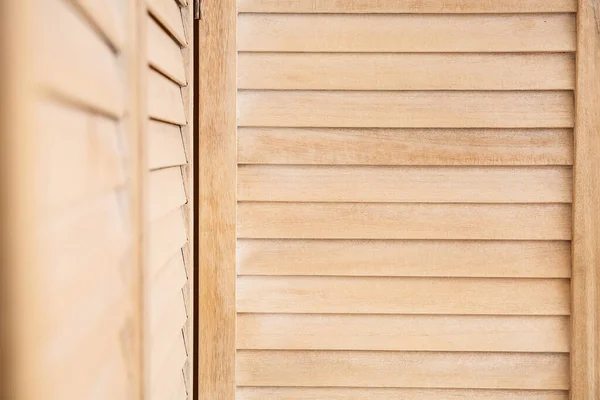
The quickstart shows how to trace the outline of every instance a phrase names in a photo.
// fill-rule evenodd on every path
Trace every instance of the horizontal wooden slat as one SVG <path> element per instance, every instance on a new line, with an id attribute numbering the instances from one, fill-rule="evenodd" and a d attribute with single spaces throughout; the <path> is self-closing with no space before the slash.
<path id="1" fill-rule="evenodd" d="M 182 140 L 181 129 L 179 126 L 150 120 L 147 125 L 148 135 L 148 168 L 155 169 L 182 165 L 186 165 L 186 156 Z"/>
<path id="2" fill-rule="evenodd" d="M 46 90 L 81 106 L 115 117 L 121 117 L 124 111 L 124 93 L 121 73 L 117 57 L 110 48 L 93 29 L 87 21 L 67 2 L 59 0 L 48 0 L 42 2 L 36 9 L 34 25 L 36 26 L 34 38 L 35 44 L 34 59 L 32 65 L 37 79 Z"/>
<path id="3" fill-rule="evenodd" d="M 486 388 L 509 389 L 556 389 L 563 390 L 569 388 L 569 356 L 560 354 L 494 354 L 415 352 L 411 353 L 316 351 L 238 351 L 236 359 L 236 377 L 238 386 L 303 386 L 322 387 L 333 386 L 356 387 L 407 387 L 430 388 Z"/>
<path id="4" fill-rule="evenodd" d="M 277 54 L 261 53 L 240 53 L 238 57 L 238 89 L 306 89 L 349 90 L 534 90 L 573 89 L 575 80 L 574 54 L 379 54 L 281 53 Z"/>
<path id="5" fill-rule="evenodd" d="M 519 279 L 433 278 L 349 277 L 259 277 L 246 276 L 237 278 L 237 311 L 252 313 L 320 313 L 440 314 L 529 315 L 568 315 L 570 307 L 570 288 L 568 279 Z"/>
<path id="6" fill-rule="evenodd" d="M 146 314 L 152 326 L 158 323 L 172 302 L 172 299 L 182 296 L 182 289 L 187 281 L 186 270 L 181 252 L 177 254 L 162 267 L 152 279 L 150 284 L 149 297 L 147 304 Z"/>
<path id="7" fill-rule="evenodd" d="M 161 372 L 157 375 L 155 380 L 151 384 L 151 389 L 149 392 L 149 399 L 157 400 L 170 399 L 177 393 L 179 384 L 183 375 L 182 369 L 187 356 L 182 335 L 175 343 L 170 351 L 169 357 L 161 368 Z"/>
<path id="8" fill-rule="evenodd" d="M 121 0 L 106 0 L 102 1 L 92 0 L 75 0 L 95 23 L 102 33 L 109 41 L 113 47 L 119 50 L 123 48 L 126 35 L 126 14 L 128 11 Z"/>
<path id="9" fill-rule="evenodd" d="M 236 400 L 312 400 L 316 399 L 325 400 L 408 400 L 449 400 L 460 399 L 483 400 L 568 400 L 569 396 L 568 391 L 506 390 L 470 389 L 425 389 L 403 388 L 330 388 L 256 387 L 239 387 L 236 393 Z"/>
<path id="10" fill-rule="evenodd" d="M 148 81 L 148 113 L 151 118 L 161 121 L 181 125 L 185 125 L 187 120 L 180 86 L 154 70 L 149 70 Z"/>
<path id="11" fill-rule="evenodd" d="M 380 315 L 333 315 L 237 314 L 237 349 L 307 350 L 372 350 L 498 352 L 569 352 L 570 323 L 568 317 L 433 316 Z"/>
<path id="12" fill-rule="evenodd" d="M 237 41 L 239 51 L 323 52 L 553 52 L 574 51 L 576 47 L 576 23 L 575 14 L 496 15 L 406 15 L 365 15 L 239 14 Z"/>
<path id="13" fill-rule="evenodd" d="M 243 165 L 238 168 L 238 201 L 331 202 L 392 202 L 459 203 L 570 203 L 572 199 L 572 172 L 570 167 L 377 167 L 337 166 L 333 167 L 315 166 L 275 166 Z"/>
<path id="14" fill-rule="evenodd" d="M 178 42 L 179 44 L 183 46 L 187 45 L 186 34 L 183 24 L 181 11 L 179 5 L 173 0 L 148 0 L 147 3 L 148 9 L 152 16 L 158 20 Z"/>
<path id="15" fill-rule="evenodd" d="M 149 64 L 179 84 L 185 86 L 187 82 L 182 50 L 176 42 L 157 24 L 153 18 L 147 15 L 147 51 Z"/>
<path id="16" fill-rule="evenodd" d="M 239 275 L 320 275 L 343 276 L 422 276 L 445 277 L 526 277 L 568 278 L 571 274 L 571 247 L 569 241 L 556 241 L 552 242 L 538 241 L 525 242 L 517 241 L 460 241 L 410 240 L 406 241 L 386 240 L 268 240 L 237 240 L 238 271 Z"/>
<path id="17" fill-rule="evenodd" d="M 571 240 L 571 206 L 555 204 L 534 205 L 448 204 L 375 204 L 357 203 L 353 204 L 333 203 L 251 203 L 243 202 L 238 204 L 238 238 L 369 239 L 488 239 L 529 240 Z"/>
<path id="18" fill-rule="evenodd" d="M 532 130 L 498 129 L 494 130 L 424 129 L 327 129 L 293 128 L 239 128 L 238 133 L 238 162 L 243 163 L 284 164 L 331 164 L 394 165 L 571 165 L 573 161 L 573 132 L 569 129 L 538 129 Z"/>
<path id="19" fill-rule="evenodd" d="M 151 220 L 158 218 L 183 205 L 187 202 L 182 173 L 180 167 L 175 167 L 167 168 L 153 171 L 149 174 L 147 199 L 148 203 L 148 215 Z"/>
<path id="20" fill-rule="evenodd" d="M 569 91 L 522 92 L 456 92 L 403 92 L 369 91 L 348 92 L 342 91 L 247 91 L 238 91 L 238 125 L 243 126 L 308 127 L 375 127 L 406 128 L 569 128 L 574 126 L 574 104 L 573 93 Z"/>
<path id="21" fill-rule="evenodd" d="M 577 0 L 497 0 L 493 1 L 471 0 L 411 0 L 407 1 L 389 0 L 379 0 L 375 2 L 370 0 L 339 0 L 335 1 L 327 0 L 238 0 L 238 12 L 301 13 L 532 13 L 555 12 L 577 12 Z"/>
<path id="22" fill-rule="evenodd" d="M 147 272 L 151 276 L 155 274 L 159 268 L 163 266 L 169 259 L 175 255 L 187 241 L 186 227 L 183 218 L 183 211 L 179 208 L 172 211 L 168 214 L 152 222 L 149 231 L 148 243 Z"/>

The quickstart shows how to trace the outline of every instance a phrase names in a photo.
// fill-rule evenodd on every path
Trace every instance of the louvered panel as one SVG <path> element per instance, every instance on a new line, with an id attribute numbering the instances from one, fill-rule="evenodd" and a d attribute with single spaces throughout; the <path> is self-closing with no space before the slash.
<path id="1" fill-rule="evenodd" d="M 174 344 L 169 353 L 169 357 L 165 362 L 156 378 L 151 384 L 151 389 L 148 398 L 157 400 L 170 399 L 177 393 L 179 384 L 183 376 L 182 370 L 187 356 L 182 335 Z"/>
<path id="2" fill-rule="evenodd" d="M 181 129 L 179 126 L 150 120 L 147 125 L 148 133 L 148 166 L 151 170 L 156 169 L 175 166 L 185 165 L 187 161 L 182 139 Z"/>
<path id="3" fill-rule="evenodd" d="M 180 7 L 175 0 L 148 0 L 147 5 L 150 12 L 168 31 L 179 43 L 180 45 L 185 46 L 187 43 Z"/>
<path id="4" fill-rule="evenodd" d="M 148 189 L 148 208 L 149 218 L 152 220 L 156 219 L 185 204 L 187 200 L 183 180 L 181 169 L 180 167 L 173 167 L 153 171 L 149 174 Z"/>
<path id="5" fill-rule="evenodd" d="M 240 202 L 238 206 L 238 238 L 370 239 L 465 239 L 548 240 L 571 240 L 571 206 L 556 204 L 525 205 L 521 204 L 502 205 L 494 204 L 431 204 L 299 203 Z"/>
<path id="6" fill-rule="evenodd" d="M 154 379 L 160 372 L 160 367 L 164 365 L 171 352 L 174 344 L 182 336 L 182 328 L 185 324 L 187 317 L 185 311 L 184 297 L 180 295 L 173 298 L 168 301 L 168 306 L 165 312 L 161 315 L 157 321 L 152 321 L 148 337 L 150 349 L 149 356 L 149 365 L 151 378 Z"/>
<path id="7" fill-rule="evenodd" d="M 236 374 L 239 386 L 310 386 L 379 387 L 462 388 L 528 389 L 569 389 L 569 355 L 547 354 L 539 354 L 443 353 L 429 352 L 425 353 L 365 352 L 261 351 L 238 351 L 236 363 Z"/>
<path id="8" fill-rule="evenodd" d="M 238 277 L 237 288 L 237 312 L 260 313 L 318 313 L 437 314 L 534 315 L 568 315 L 570 307 L 569 279 L 526 279 L 426 278 L 338 277 L 245 277 Z"/>
<path id="9" fill-rule="evenodd" d="M 124 112 L 123 86 L 118 61 L 111 49 L 67 2 L 59 0 L 42 1 L 36 11 L 37 34 L 35 38 L 37 42 L 33 67 L 38 81 L 49 91 L 87 108 L 91 108 L 102 113 L 119 118 Z"/>
<path id="10" fill-rule="evenodd" d="M 372 127 L 413 128 L 573 128 L 574 105 L 573 93 L 568 91 L 522 92 L 394 92 L 377 91 L 357 92 L 316 91 L 238 91 L 238 125 L 243 126 L 319 127 Z"/>
<path id="11" fill-rule="evenodd" d="M 312 400 L 316 399 L 331 400 L 353 400 L 357 399 L 366 400 L 448 400 L 453 399 L 492 400 L 568 400 L 569 396 L 567 391 L 541 391 L 523 390 L 449 389 L 421 389 L 399 388 L 310 388 L 242 387 L 237 389 L 236 400 Z"/>
<path id="12" fill-rule="evenodd" d="M 151 325 L 154 326 L 160 322 L 160 319 L 168 309 L 171 304 L 173 298 L 182 297 L 182 289 L 187 281 L 184 262 L 180 252 L 175 257 L 168 261 L 166 265 L 159 270 L 156 276 L 151 279 L 151 288 L 148 304 L 148 315 Z M 177 328 L 181 329 L 182 325 Z"/>
<path id="13" fill-rule="evenodd" d="M 148 60 L 151 66 L 155 68 L 182 86 L 186 86 L 186 74 L 182 51 L 178 44 L 156 23 L 154 19 L 149 16 L 147 18 L 147 30 Z"/>
<path id="14" fill-rule="evenodd" d="M 335 315 L 239 314 L 237 320 L 237 349 L 308 350 L 373 350 L 494 352 L 569 352 L 569 317 L 505 317 L 473 316 Z"/>
<path id="15" fill-rule="evenodd" d="M 127 11 L 121 0 L 107 0 L 103 1 L 91 0 L 75 0 L 82 7 L 102 33 L 109 41 L 113 47 L 120 51 L 123 48 L 126 36 L 125 31 L 125 15 Z"/>
<path id="16" fill-rule="evenodd" d="M 274 128 L 238 128 L 238 163 L 280 164 L 320 164 L 343 165 L 349 164 L 372 165 L 571 165 L 573 161 L 573 132 L 569 129 L 497 129 L 491 130 L 471 129 L 467 130 L 455 129 L 356 129 Z"/>
<path id="17" fill-rule="evenodd" d="M 151 118 L 161 121 L 181 125 L 186 125 L 186 115 L 180 86 L 154 70 L 150 70 L 148 77 L 148 113 Z"/>
<path id="18" fill-rule="evenodd" d="M 238 51 L 317 52 L 515 52 L 559 52 L 575 50 L 576 30 L 576 20 L 573 14 L 491 15 L 412 15 L 408 14 L 376 15 L 239 14 L 238 19 L 238 30 L 237 39 Z"/>
<path id="19" fill-rule="evenodd" d="M 240 53 L 238 59 L 238 89 L 304 89 L 351 90 L 540 90 L 573 89 L 575 80 L 575 63 L 574 54 L 383 54 L 350 53 L 346 54 L 284 53 L 272 54 L 266 53 Z"/>
<path id="20" fill-rule="evenodd" d="M 552 12 L 577 12 L 577 0 L 497 0 L 493 1 L 469 0 L 412 0 L 408 1 L 386 0 L 379 0 L 375 2 L 367 0 L 298 0 L 294 1 L 286 0 L 237 0 L 238 12 L 271 13 L 415 13 L 529 13 Z"/>
<path id="21" fill-rule="evenodd" d="M 476 277 L 569 278 L 571 274 L 571 247 L 569 241 L 463 241 L 415 240 L 400 241 L 394 240 L 238 240 L 237 249 L 238 275 L 320 275 L 343 276 L 411 276 L 454 277 Z"/>
<path id="22" fill-rule="evenodd" d="M 38 160 L 36 171 L 40 184 L 38 188 L 44 214 L 51 214 L 106 193 L 125 184 L 125 174 L 118 142 L 118 128 L 116 122 L 82 111 L 66 107 L 50 101 L 42 101 L 36 105 L 36 129 L 43 133 L 39 135 L 39 140 L 34 143 Z"/>
<path id="23" fill-rule="evenodd" d="M 486 167 L 460 167 L 456 168 L 442 167 L 371 167 L 271 166 L 259 166 L 243 165 L 238 168 L 238 201 L 328 202 L 393 202 L 448 203 L 570 203 L 572 199 L 572 168 L 558 167 L 532 167 L 518 168 Z"/>
<path id="24" fill-rule="evenodd" d="M 187 392 L 185 379 L 182 376 L 175 392 L 175 395 L 171 398 L 174 400 L 183 400 L 187 399 Z"/>
<path id="25" fill-rule="evenodd" d="M 183 217 L 182 210 L 179 208 L 153 222 L 150 227 L 148 235 L 148 250 L 147 271 L 152 277 L 157 271 L 162 266 L 181 249 L 187 240 L 187 235 Z"/>

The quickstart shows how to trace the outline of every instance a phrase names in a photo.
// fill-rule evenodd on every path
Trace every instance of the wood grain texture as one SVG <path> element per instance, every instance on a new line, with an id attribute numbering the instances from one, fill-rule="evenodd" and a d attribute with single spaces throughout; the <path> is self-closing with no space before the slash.
<path id="1" fill-rule="evenodd" d="M 182 46 L 187 46 L 187 40 L 182 18 L 180 7 L 174 0 L 147 0 L 147 6 L 150 14 L 159 21 L 161 25 L 165 27 L 168 31 L 178 42 Z"/>
<path id="2" fill-rule="evenodd" d="M 572 199 L 572 172 L 570 167 L 395 167 L 337 166 L 333 167 L 317 166 L 273 166 L 243 165 L 238 167 L 238 201 L 318 202 L 383 202 L 454 203 L 570 203 Z"/>
<path id="3" fill-rule="evenodd" d="M 571 165 L 573 160 L 573 132 L 568 129 L 501 129 L 491 130 L 469 129 L 339 129 L 293 128 L 239 128 L 238 133 L 238 162 L 243 163 L 274 164 L 317 164 L 344 165 L 348 164 L 371 165 Z"/>
<path id="4" fill-rule="evenodd" d="M 370 91 L 349 92 L 339 91 L 247 91 L 238 91 L 238 122 L 239 126 L 280 127 L 362 127 L 415 128 L 571 128 L 574 124 L 574 104 L 573 93 L 568 91 L 520 92 L 455 92 L 404 92 Z"/>
<path id="5" fill-rule="evenodd" d="M 272 387 L 239 387 L 236 393 L 236 400 L 312 400 L 316 399 L 329 400 L 354 400 L 358 399 L 367 400 L 449 400 L 462 399 L 485 400 L 568 400 L 569 396 L 567 391 L 512 390 L 468 389 L 426 389 L 404 388 L 300 388 L 286 387 L 282 388 Z"/>
<path id="6" fill-rule="evenodd" d="M 357 203 L 353 204 L 335 203 L 265 203 L 240 202 L 238 206 L 238 237 L 243 238 L 335 239 L 481 239 L 534 240 L 571 240 L 571 206 L 559 204 L 529 205 L 454 204 L 373 204 Z"/>
<path id="7" fill-rule="evenodd" d="M 370 15 L 240 14 L 238 21 L 238 51 L 294 52 L 521 52 L 561 52 L 574 51 L 576 47 L 576 23 L 574 14 L 495 15 Z"/>
<path id="8" fill-rule="evenodd" d="M 197 66 L 199 104 L 198 119 L 199 166 L 197 178 L 198 183 L 198 247 L 201 255 L 198 260 L 198 295 L 195 307 L 199 323 L 198 328 L 197 397 L 204 399 L 235 399 L 235 349 L 236 247 L 236 87 L 236 28 L 237 13 L 235 0 L 204 0 L 202 4 L 202 20 L 198 25 L 198 47 L 202 53 Z"/>
<path id="9" fill-rule="evenodd" d="M 237 242 L 238 270 L 239 275 L 318 275 L 341 276 L 420 276 L 443 277 L 527 277 L 569 278 L 571 274 L 571 247 L 569 241 L 524 241 L 452 241 L 410 240 L 406 241 L 386 240 L 278 240 L 242 239 Z"/>
<path id="10" fill-rule="evenodd" d="M 238 314 L 237 323 L 237 349 L 302 350 L 372 350 L 476 352 L 558 352 L 569 353 L 570 326 L 569 317 L 430 316 L 418 315 L 413 316 L 399 315 L 314 315 L 264 314 Z"/>
<path id="11" fill-rule="evenodd" d="M 182 139 L 181 129 L 179 126 L 155 121 L 149 121 L 146 127 L 148 134 L 147 160 L 149 170 L 176 166 L 185 165 L 187 161 Z"/>
<path id="12" fill-rule="evenodd" d="M 148 114 L 150 118 L 164 122 L 180 125 L 184 125 L 188 122 L 180 86 L 176 83 L 170 80 L 163 75 L 156 71 L 149 69 L 148 76 L 147 94 L 148 98 Z"/>
<path id="13" fill-rule="evenodd" d="M 530 279 L 422 278 L 356 277 L 257 277 L 244 276 L 238 278 L 237 291 L 237 312 L 258 313 L 366 313 L 389 314 L 451 314 L 468 315 L 473 314 L 496 315 L 568 315 L 570 310 L 570 282 L 566 279 Z"/>
<path id="14" fill-rule="evenodd" d="M 469 0 L 411 0 L 407 1 L 387 0 L 379 0 L 375 2 L 367 0 L 298 0 L 294 1 L 286 0 L 238 0 L 238 12 L 269 13 L 533 13 L 556 12 L 577 12 L 577 0 L 497 0 L 493 1 Z"/>
<path id="15" fill-rule="evenodd" d="M 368 90 L 550 90 L 573 89 L 575 81 L 575 63 L 573 54 L 368 54 L 355 53 L 343 54 L 320 53 L 240 53 L 238 57 L 238 89 Z"/>
<path id="16" fill-rule="evenodd" d="M 182 50 L 179 46 L 163 29 L 155 20 L 148 16 L 146 21 L 147 25 L 147 53 L 148 61 L 150 65 L 182 86 L 186 86 L 186 69 L 183 58 Z"/>
<path id="17" fill-rule="evenodd" d="M 377 352 L 305 351 L 239 351 L 237 355 L 237 377 L 239 386 L 301 386 L 324 387 L 328 386 L 361 387 L 479 388 L 516 389 L 553 389 L 564 390 L 569 388 L 569 364 L 568 355 L 556 354 L 515 354 L 511 353 L 495 354 L 417 352 L 409 353 Z"/>
<path id="18" fill-rule="evenodd" d="M 600 51 L 599 18 L 598 11 L 600 4 L 597 0 L 580 0 L 579 4 L 578 25 L 578 50 L 576 100 L 577 104 L 575 142 L 574 222 L 573 243 L 573 271 L 572 290 L 573 300 L 571 377 L 572 381 L 572 399 L 591 399 L 600 397 L 600 305 L 600 206 L 600 181 L 598 172 L 600 168 L 600 137 L 598 133 L 600 125 L 600 110 L 597 105 L 600 100 Z"/>

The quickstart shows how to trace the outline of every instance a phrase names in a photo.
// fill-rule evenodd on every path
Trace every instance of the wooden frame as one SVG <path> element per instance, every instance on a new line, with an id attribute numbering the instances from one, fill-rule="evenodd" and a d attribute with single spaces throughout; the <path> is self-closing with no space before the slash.
<path id="1" fill-rule="evenodd" d="M 600 78 L 600 0 L 580 0 L 578 9 L 576 106 L 573 221 L 572 312 L 571 378 L 571 398 L 579 400 L 600 398 L 600 295 Z"/>
<path id="2" fill-rule="evenodd" d="M 195 393 L 197 399 L 235 399 L 235 321 L 236 309 L 235 298 L 236 276 L 235 264 L 236 242 L 236 0 L 203 0 L 202 5 L 202 19 L 198 25 L 198 47 L 201 53 L 197 67 L 199 152 L 198 157 L 198 214 L 199 234 L 197 239 L 199 255 L 198 266 L 197 330 L 198 376 Z"/>

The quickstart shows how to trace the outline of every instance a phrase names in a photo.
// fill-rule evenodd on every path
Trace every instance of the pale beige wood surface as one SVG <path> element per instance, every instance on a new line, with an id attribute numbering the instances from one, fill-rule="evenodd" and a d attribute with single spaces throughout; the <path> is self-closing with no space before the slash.
<path id="1" fill-rule="evenodd" d="M 367 400 L 449 400 L 462 399 L 485 400 L 568 400 L 568 391 L 548 391 L 514 390 L 466 389 L 422 389 L 400 388 L 299 388 L 287 387 L 283 388 L 273 387 L 239 387 L 236 393 L 236 400 L 312 400 L 316 399 L 339 400 L 354 400 L 358 399 Z"/>
<path id="2" fill-rule="evenodd" d="M 187 356 L 185 348 L 185 344 L 182 335 L 174 344 L 169 352 L 169 356 L 156 378 L 151 384 L 151 389 L 149 398 L 159 400 L 168 398 L 172 398 L 173 394 L 177 393 L 178 386 L 182 377 L 182 370 Z"/>
<path id="3" fill-rule="evenodd" d="M 146 270 L 152 277 L 174 254 L 180 250 L 187 240 L 186 230 L 181 208 L 177 208 L 166 215 L 153 222 L 149 228 L 148 237 L 148 258 L 146 264 Z"/>
<path id="4" fill-rule="evenodd" d="M 579 5 L 578 32 L 577 83 L 576 97 L 577 105 L 575 141 L 575 161 L 574 202 L 572 303 L 573 301 L 571 374 L 572 384 L 572 399 L 590 399 L 600 397 L 600 338 L 599 334 L 600 308 L 600 183 L 599 179 L 600 163 L 600 111 L 598 104 L 600 97 L 600 40 L 598 30 L 600 1 L 595 0 L 580 0 Z"/>
<path id="5" fill-rule="evenodd" d="M 123 48 L 126 37 L 125 20 L 126 14 L 120 4 L 121 0 L 107 0 L 103 1 L 89 0 L 76 0 L 76 3 L 82 7 L 113 47 L 119 50 Z"/>
<path id="6" fill-rule="evenodd" d="M 238 0 L 238 12 L 247 12 L 298 13 L 517 13 L 566 12 L 577 12 L 577 0 L 498 0 L 492 1 L 470 0 L 410 0 L 406 1 L 386 0 L 371 1 L 367 0 L 298 0 L 294 1 L 286 0 Z"/>
<path id="7" fill-rule="evenodd" d="M 148 168 L 155 169 L 182 165 L 186 164 L 186 156 L 183 144 L 181 130 L 179 126 L 157 121 L 149 121 L 147 125 L 148 139 L 147 143 L 148 159 Z"/>
<path id="8" fill-rule="evenodd" d="M 239 351 L 237 355 L 237 383 L 242 386 L 314 386 L 373 387 L 474 388 L 523 389 L 569 389 L 569 362 L 568 355 L 556 354 L 536 354 L 530 353 L 516 354 L 415 352 L 411 353 L 379 352 L 351 352 L 331 351 L 323 352 L 301 351 Z"/>
<path id="9" fill-rule="evenodd" d="M 499 241 L 379 240 L 273 240 L 247 239 L 238 241 L 237 249 L 238 261 L 238 275 L 316 275 L 349 276 L 425 276 L 448 277 L 532 277 L 569 278 L 571 274 L 571 247 L 569 241 Z"/>
<path id="10" fill-rule="evenodd" d="M 154 220 L 185 204 L 187 201 L 183 180 L 181 168 L 176 166 L 176 167 L 167 168 L 153 171 L 149 174 L 148 183 L 148 219 Z"/>
<path id="11" fill-rule="evenodd" d="M 356 239 L 487 239 L 530 240 L 571 240 L 571 206 L 564 204 L 534 204 L 530 205 L 516 204 L 383 204 L 349 203 L 300 203 L 240 202 L 238 206 L 238 238 Z"/>
<path id="12" fill-rule="evenodd" d="M 187 280 L 184 261 L 181 253 L 178 253 L 163 266 L 151 279 L 151 288 L 148 301 L 148 317 L 152 326 L 160 324 L 160 319 L 168 309 L 174 298 L 183 296 L 181 291 Z M 181 325 L 175 328 L 181 332 Z M 166 328 L 166 326 L 161 327 Z"/>
<path id="13" fill-rule="evenodd" d="M 157 321 L 154 321 L 149 324 L 149 329 L 147 333 L 148 343 L 151 350 L 149 353 L 150 357 L 149 361 L 149 365 L 153 365 L 162 366 L 168 357 L 173 344 L 182 335 L 181 328 L 185 323 L 187 317 L 185 309 L 185 304 L 183 296 L 179 295 L 169 300 L 168 305 L 165 312 L 161 315 Z M 152 379 L 152 373 L 160 373 L 160 368 L 155 372 L 151 372 L 150 377 Z"/>
<path id="14" fill-rule="evenodd" d="M 285 53 L 240 53 L 238 57 L 238 89 L 318 89 L 341 90 L 536 90 L 573 89 L 575 81 L 575 63 L 573 54 L 376 54 L 354 53 L 345 54 Z"/>
<path id="15" fill-rule="evenodd" d="M 238 21 L 238 51 L 323 52 L 529 52 L 551 52 L 574 51 L 576 43 L 576 23 L 574 14 L 563 14 L 501 15 L 437 15 L 433 14 L 423 15 L 408 14 L 378 15 L 240 14 Z"/>
<path id="16" fill-rule="evenodd" d="M 344 277 L 255 277 L 246 276 L 237 278 L 237 312 L 272 313 L 321 313 L 438 314 L 535 315 L 568 315 L 570 310 L 570 282 L 566 279 L 516 279 L 440 278 Z"/>
<path id="17" fill-rule="evenodd" d="M 519 352 L 569 352 L 570 325 L 567 317 L 431 316 L 417 315 L 413 316 L 401 315 L 333 315 L 239 314 L 237 321 L 237 349 L 308 350 L 385 350 L 422 351 Z"/>
<path id="18" fill-rule="evenodd" d="M 187 122 L 186 114 L 180 86 L 158 72 L 149 69 L 147 90 L 148 94 L 148 114 L 153 119 L 169 123 L 180 125 L 185 125 Z"/>
<path id="19" fill-rule="evenodd" d="M 163 29 L 154 19 L 149 16 L 147 18 L 147 51 L 149 64 L 182 86 L 186 85 L 186 71 L 183 58 L 182 50 L 179 46 Z"/>
<path id="20" fill-rule="evenodd" d="M 394 167 L 338 166 L 334 167 L 314 166 L 275 166 L 241 165 L 238 169 L 238 201 L 319 202 L 391 202 L 436 203 L 570 203 L 572 199 L 572 172 L 570 167 Z"/>
<path id="21" fill-rule="evenodd" d="M 454 92 L 424 92 L 364 91 L 354 92 L 332 91 L 238 91 L 238 126 L 323 127 L 362 127 L 451 128 L 573 128 L 574 105 L 572 91 L 530 91 L 480 92 L 476 91 Z"/>
<path id="22" fill-rule="evenodd" d="M 187 39 L 183 23 L 181 11 L 175 0 L 147 0 L 147 6 L 151 15 L 159 21 L 178 42 L 179 44 L 183 46 L 187 45 Z"/>
<path id="23" fill-rule="evenodd" d="M 317 164 L 404 165 L 570 165 L 573 161 L 573 132 L 568 129 L 496 129 L 492 130 L 470 129 L 466 130 L 452 129 L 335 129 L 297 128 L 240 128 L 238 132 L 238 163 L 276 164 Z"/>

